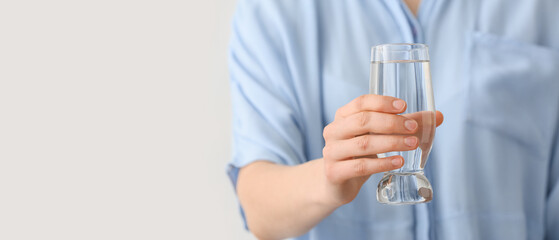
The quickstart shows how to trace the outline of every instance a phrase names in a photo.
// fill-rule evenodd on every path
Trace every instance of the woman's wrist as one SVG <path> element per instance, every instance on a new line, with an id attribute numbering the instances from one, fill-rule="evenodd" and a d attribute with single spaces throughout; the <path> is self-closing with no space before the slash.
<path id="1" fill-rule="evenodd" d="M 335 193 L 338 192 L 334 189 L 337 187 L 330 183 L 326 177 L 324 167 L 324 159 L 320 158 L 312 161 L 312 166 L 314 175 L 313 179 L 315 179 L 314 183 L 316 191 L 311 194 L 311 201 L 322 208 L 327 209 L 332 211 L 345 204 L 344 202 L 339 200 Z"/>

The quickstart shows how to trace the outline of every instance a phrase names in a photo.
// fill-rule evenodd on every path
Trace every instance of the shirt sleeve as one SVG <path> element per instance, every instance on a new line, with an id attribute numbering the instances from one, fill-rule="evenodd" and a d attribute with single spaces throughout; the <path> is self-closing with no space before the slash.
<path id="1" fill-rule="evenodd" d="M 546 212 L 546 240 L 559 240 L 559 131 L 558 129 L 555 139 L 555 147 L 550 164 L 548 196 L 547 197 L 545 214 Z"/>
<path id="2" fill-rule="evenodd" d="M 239 169 L 257 160 L 263 160 L 285 165 L 295 165 L 305 162 L 304 150 L 299 111 L 296 104 L 296 98 L 291 87 L 288 67 L 283 57 L 284 53 L 281 41 L 282 37 L 277 29 L 280 16 L 273 11 L 273 7 L 249 0 L 240 0 L 233 21 L 233 28 L 229 54 L 229 63 L 233 118 L 233 156 L 227 167 L 227 171 L 231 181 L 236 190 Z M 241 206 L 241 214 L 247 228 L 243 211 Z"/>

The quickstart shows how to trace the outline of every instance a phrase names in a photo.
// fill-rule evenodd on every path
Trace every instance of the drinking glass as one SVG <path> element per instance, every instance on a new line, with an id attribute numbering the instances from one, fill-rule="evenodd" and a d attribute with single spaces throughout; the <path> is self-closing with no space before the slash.
<path id="1" fill-rule="evenodd" d="M 373 47 L 371 53 L 370 90 L 371 94 L 390 96 L 402 99 L 407 102 L 407 109 L 400 115 L 416 120 L 418 124 L 418 130 L 414 135 L 419 139 L 419 146 L 416 150 L 383 153 L 378 155 L 379 158 L 401 155 L 404 159 L 404 165 L 399 169 L 386 172 L 377 187 L 377 199 L 380 203 L 389 204 L 413 204 L 431 201 L 433 196 L 431 185 L 423 171 L 431 149 L 436 127 L 434 99 L 429 64 L 428 46 L 424 44 L 384 44 Z"/>

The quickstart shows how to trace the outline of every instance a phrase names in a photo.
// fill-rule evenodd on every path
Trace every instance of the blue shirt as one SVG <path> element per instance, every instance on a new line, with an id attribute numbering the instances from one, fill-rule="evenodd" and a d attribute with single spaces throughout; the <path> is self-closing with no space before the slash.
<path id="1" fill-rule="evenodd" d="M 370 53 L 371 46 L 386 43 L 425 43 L 430 46 L 431 70 L 437 109 L 445 113 L 445 123 L 437 130 L 433 149 L 425 170 L 434 190 L 434 197 L 431 203 L 405 206 L 390 206 L 377 203 L 375 191 L 382 174 L 375 174 L 365 184 L 355 200 L 339 208 L 306 234 L 295 239 L 444 239 L 559 239 L 559 25 L 559 0 L 491 0 L 423 0 L 416 18 L 400 0 L 241 0 L 235 13 L 230 50 L 230 71 L 234 118 L 234 154 L 227 171 L 235 185 L 239 168 L 259 159 L 272 161 L 279 164 L 294 165 L 322 157 L 322 129 L 333 120 L 336 110 L 358 96 L 368 93 Z"/>

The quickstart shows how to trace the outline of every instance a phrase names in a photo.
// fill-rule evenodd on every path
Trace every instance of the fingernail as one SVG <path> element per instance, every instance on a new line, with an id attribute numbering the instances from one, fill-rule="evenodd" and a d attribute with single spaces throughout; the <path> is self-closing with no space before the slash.
<path id="1" fill-rule="evenodd" d="M 402 100 L 395 100 L 393 103 L 394 108 L 398 110 L 402 109 L 405 105 L 405 102 Z"/>
<path id="2" fill-rule="evenodd" d="M 406 128 L 410 131 L 412 131 L 416 129 L 418 124 L 417 123 L 416 121 L 412 120 L 406 120 L 404 124 Z"/>
<path id="3" fill-rule="evenodd" d="M 394 166 L 398 167 L 402 165 L 402 159 L 398 157 L 393 159 L 392 158 L 392 162 L 393 166 Z"/>
<path id="4" fill-rule="evenodd" d="M 414 147 L 417 143 L 417 138 L 415 137 L 408 137 L 404 139 L 405 144 L 411 147 Z"/>

